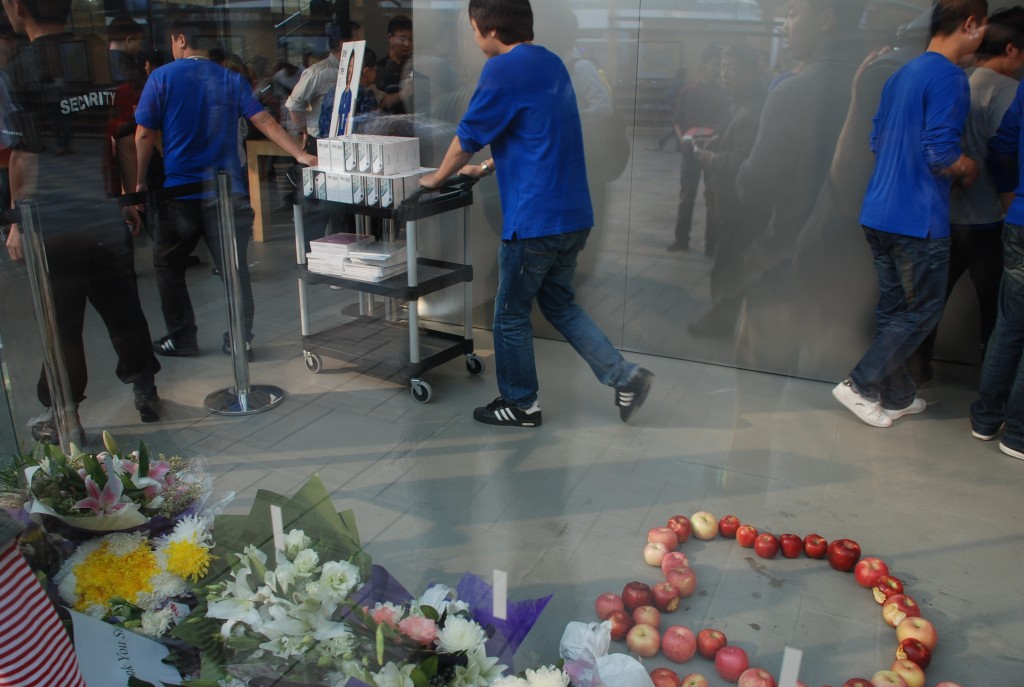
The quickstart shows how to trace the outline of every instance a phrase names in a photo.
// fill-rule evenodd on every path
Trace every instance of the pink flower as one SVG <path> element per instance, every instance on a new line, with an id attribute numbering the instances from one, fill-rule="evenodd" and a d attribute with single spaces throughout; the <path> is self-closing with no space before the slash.
<path id="1" fill-rule="evenodd" d="M 114 513 L 124 508 L 126 504 L 120 502 L 123 491 L 123 486 L 120 480 L 115 476 L 111 476 L 107 481 L 106 486 L 101 490 L 98 485 L 92 477 L 86 477 L 84 481 L 89 497 L 74 504 L 74 509 L 91 509 L 96 516 Z"/>
<path id="2" fill-rule="evenodd" d="M 393 628 L 396 626 L 395 615 L 395 610 L 386 606 L 382 606 L 369 611 L 372 618 L 378 625 L 385 624 Z"/>
<path id="3" fill-rule="evenodd" d="M 421 617 L 410 617 L 403 620 L 399 623 L 399 631 L 414 641 L 424 646 L 431 646 L 437 638 L 438 630 L 436 623 L 432 619 Z"/>

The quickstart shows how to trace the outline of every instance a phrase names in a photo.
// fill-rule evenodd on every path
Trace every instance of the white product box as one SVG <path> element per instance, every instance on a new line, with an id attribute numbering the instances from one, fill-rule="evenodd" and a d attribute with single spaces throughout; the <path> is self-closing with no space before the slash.
<path id="1" fill-rule="evenodd" d="M 314 183 L 315 188 L 314 195 L 315 199 L 326 200 L 327 198 L 326 185 L 326 176 L 327 172 L 318 168 L 315 170 Z"/>
<path id="2" fill-rule="evenodd" d="M 353 203 L 353 178 L 351 174 L 339 173 L 339 202 L 351 204 Z"/>
<path id="3" fill-rule="evenodd" d="M 395 202 L 395 195 L 394 188 L 397 183 L 401 187 L 402 181 L 393 177 L 380 177 L 377 179 L 378 189 L 378 198 L 379 206 L 383 208 L 390 208 L 394 206 Z"/>
<path id="4" fill-rule="evenodd" d="M 342 173 L 332 171 L 326 173 L 326 199 L 335 202 L 342 202 L 341 185 L 341 181 Z"/>
<path id="5" fill-rule="evenodd" d="M 344 141 L 339 138 L 330 138 L 331 160 L 331 165 L 330 170 L 340 172 L 345 172 L 344 163 Z"/>
<path id="6" fill-rule="evenodd" d="M 332 162 L 331 141 L 328 139 L 317 139 L 317 149 L 318 167 L 325 170 L 333 169 Z"/>
<path id="7" fill-rule="evenodd" d="M 368 206 L 377 206 L 379 198 L 379 189 L 377 179 L 371 176 L 362 177 L 365 190 L 365 204 Z"/>
<path id="8" fill-rule="evenodd" d="M 343 137 L 343 164 L 342 171 L 349 173 L 354 173 L 357 168 L 357 163 L 358 155 L 356 142 L 350 137 Z"/>
<path id="9" fill-rule="evenodd" d="M 310 198 L 314 197 L 314 182 L 315 168 L 307 167 L 302 169 L 303 189 L 303 193 L 304 197 Z"/>
<path id="10" fill-rule="evenodd" d="M 369 173 L 370 167 L 370 158 L 371 154 L 369 142 L 363 136 L 356 139 L 357 167 L 357 172 L 361 174 Z"/>
<path id="11" fill-rule="evenodd" d="M 365 196 L 364 177 L 358 175 L 354 175 L 350 177 L 352 181 L 352 204 L 360 205 L 365 204 Z"/>

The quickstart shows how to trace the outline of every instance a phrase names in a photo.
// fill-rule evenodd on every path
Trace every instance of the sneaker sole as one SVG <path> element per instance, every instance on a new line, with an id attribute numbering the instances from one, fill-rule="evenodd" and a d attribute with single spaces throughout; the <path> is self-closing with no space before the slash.
<path id="1" fill-rule="evenodd" d="M 917 409 L 907 408 L 899 410 L 893 410 L 883 409 L 883 411 L 893 422 L 905 416 L 920 414 L 926 410 L 927 406 L 926 405 Z"/>
<path id="2" fill-rule="evenodd" d="M 877 428 L 889 428 L 892 424 L 892 419 L 883 413 L 882 417 L 877 420 L 872 417 L 868 408 L 862 401 L 858 400 L 844 398 L 841 389 L 844 383 L 841 383 L 831 390 L 833 397 L 849 410 L 864 423 Z"/>
<path id="3" fill-rule="evenodd" d="M 653 385 L 655 376 L 652 374 L 645 375 L 645 384 L 636 392 L 632 401 L 628 407 L 624 407 L 620 406 L 620 418 L 623 422 L 627 422 L 641 407 L 644 403 Z"/>
<path id="4" fill-rule="evenodd" d="M 492 412 L 485 409 L 477 409 L 473 415 L 474 420 L 481 423 L 496 426 L 521 427 L 533 428 L 541 426 L 542 422 L 542 417 L 537 417 L 535 421 L 508 421 L 497 418 Z"/>
<path id="5" fill-rule="evenodd" d="M 999 448 L 1001 452 L 1009 456 L 1022 460 L 1024 460 L 1024 452 L 1009 447 L 1000 441 Z"/>
<path id="6" fill-rule="evenodd" d="M 982 441 L 990 441 L 994 439 L 998 435 L 998 431 L 994 433 L 990 434 L 983 434 L 977 431 L 972 429 L 971 434 L 972 437 Z"/>

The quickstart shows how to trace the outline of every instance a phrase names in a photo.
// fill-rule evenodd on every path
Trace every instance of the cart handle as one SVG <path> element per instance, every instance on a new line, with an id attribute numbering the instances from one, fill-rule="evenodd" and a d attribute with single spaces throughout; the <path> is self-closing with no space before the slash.
<path id="1" fill-rule="evenodd" d="M 409 206 L 419 203 L 429 203 L 450 196 L 468 192 L 480 179 L 467 175 L 457 174 L 448 178 L 438 187 L 433 189 L 421 186 L 403 201 L 402 206 Z"/>

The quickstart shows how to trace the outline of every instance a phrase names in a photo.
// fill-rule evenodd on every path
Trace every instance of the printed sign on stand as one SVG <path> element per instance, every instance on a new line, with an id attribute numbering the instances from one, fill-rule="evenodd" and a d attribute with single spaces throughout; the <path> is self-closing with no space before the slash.
<path id="1" fill-rule="evenodd" d="M 70 611 L 73 623 L 75 650 L 82 676 L 89 687 L 117 687 L 127 685 L 130 676 L 158 685 L 163 683 L 176 684 L 181 683 L 181 677 L 175 668 L 161 661 L 170 653 L 162 644 L 120 627 L 112 625 L 75 611 Z"/>
<path id="2" fill-rule="evenodd" d="M 331 120 L 330 137 L 351 134 L 353 123 L 360 84 L 360 79 L 363 69 L 363 63 L 366 41 L 355 41 L 343 43 L 339 64 L 339 69 L 335 92 L 334 107 Z"/>

